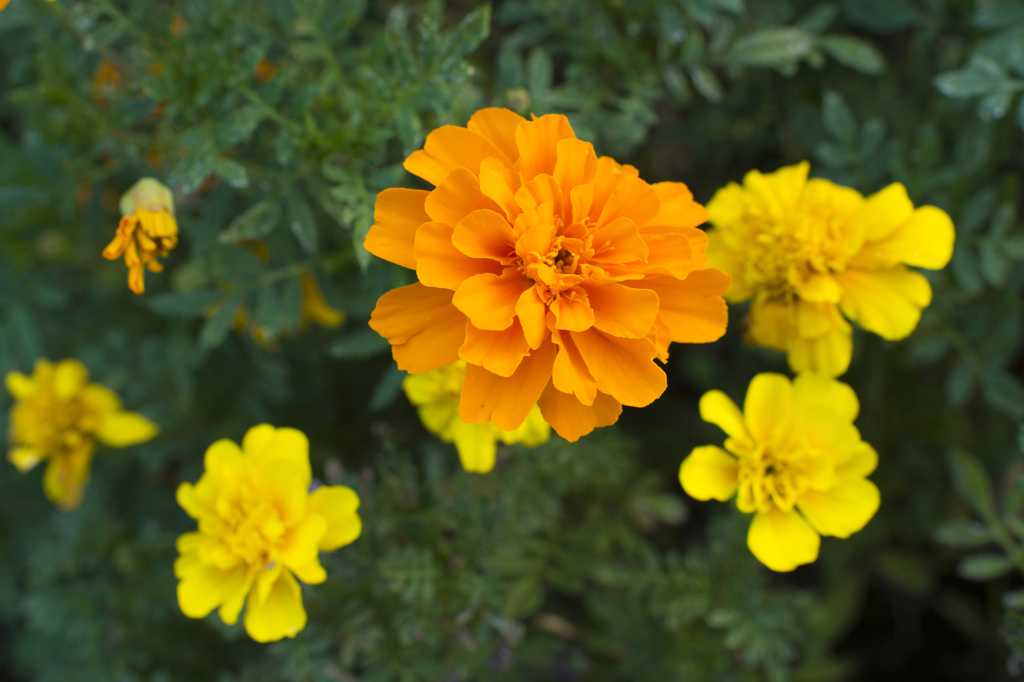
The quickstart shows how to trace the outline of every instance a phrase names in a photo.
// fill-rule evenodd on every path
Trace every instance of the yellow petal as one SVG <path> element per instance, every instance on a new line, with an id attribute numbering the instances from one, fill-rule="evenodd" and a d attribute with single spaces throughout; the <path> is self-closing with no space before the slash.
<path id="1" fill-rule="evenodd" d="M 512 431 L 506 431 L 498 429 L 499 438 L 506 444 L 521 443 L 528 447 L 535 447 L 550 441 L 551 426 L 544 420 L 539 407 L 535 405 L 532 409 L 523 423 L 519 428 Z"/>
<path id="2" fill-rule="evenodd" d="M 836 472 L 837 478 L 863 478 L 874 471 L 878 463 L 878 455 L 872 446 L 865 442 L 860 442 L 847 459 L 838 462 Z"/>
<path id="3" fill-rule="evenodd" d="M 89 384 L 82 390 L 81 397 L 84 403 L 96 412 L 102 415 L 122 410 L 122 402 L 115 393 L 102 385 L 93 383 L 95 384 Z"/>
<path id="4" fill-rule="evenodd" d="M 284 457 L 278 457 L 259 465 L 251 474 L 250 480 L 252 487 L 251 493 L 255 498 L 273 505 L 280 515 L 281 521 L 287 528 L 298 524 L 306 515 L 309 482 L 308 473 L 297 467 L 294 460 Z"/>
<path id="5" fill-rule="evenodd" d="M 54 376 L 54 389 L 58 396 L 65 399 L 69 398 L 84 387 L 88 379 L 88 371 L 82 363 L 73 359 L 65 359 L 56 364 Z"/>
<path id="6" fill-rule="evenodd" d="M 792 386 L 789 379 L 783 375 L 772 373 L 764 373 L 756 375 L 749 385 L 744 405 L 744 418 L 748 431 L 757 442 L 765 443 L 787 436 L 793 422 L 793 403 Z"/>
<path id="7" fill-rule="evenodd" d="M 737 406 L 724 392 L 717 390 L 712 390 L 705 393 L 701 398 L 699 404 L 699 410 L 702 420 L 717 425 L 730 437 L 743 440 L 750 440 L 742 414 Z"/>
<path id="8" fill-rule="evenodd" d="M 317 559 L 320 543 L 327 530 L 327 520 L 322 516 L 315 514 L 310 514 L 298 524 L 288 529 L 282 543 L 279 558 L 286 568 L 294 570 L 306 566 Z"/>
<path id="9" fill-rule="evenodd" d="M 794 510 L 785 513 L 773 507 L 768 513 L 759 512 L 755 515 L 748 532 L 748 546 L 755 557 L 771 570 L 779 572 L 793 571 L 797 566 L 811 563 L 817 559 L 820 546 L 820 537 L 801 515 Z"/>
<path id="10" fill-rule="evenodd" d="M 243 439 L 242 449 L 247 457 L 263 466 L 280 459 L 286 460 L 300 476 L 307 489 L 312 479 L 309 457 L 309 440 L 302 432 L 292 428 L 277 428 L 264 424 L 250 429 Z"/>
<path id="11" fill-rule="evenodd" d="M 793 388 L 794 406 L 797 412 L 813 406 L 820 406 L 828 408 L 841 418 L 851 423 L 855 420 L 859 412 L 859 401 L 853 389 L 848 385 L 833 379 L 818 374 L 806 372 L 799 375 L 793 380 Z"/>
<path id="12" fill-rule="evenodd" d="M 495 463 L 496 451 L 497 427 L 490 423 L 480 424 L 469 424 L 460 419 L 453 424 L 452 433 L 454 441 L 460 460 L 465 471 L 477 473 L 486 473 L 492 470 Z"/>
<path id="13" fill-rule="evenodd" d="M 198 570 L 189 571 L 180 581 L 177 587 L 177 594 L 179 606 L 184 614 L 191 618 L 203 618 L 224 601 L 226 592 L 240 571 L 244 578 L 244 569 L 222 570 L 210 564 L 199 565 Z"/>
<path id="14" fill-rule="evenodd" d="M 281 571 L 263 600 L 259 598 L 257 582 L 250 591 L 244 621 L 246 631 L 256 641 L 262 643 L 277 641 L 285 637 L 293 638 L 306 626 L 307 616 L 303 607 L 300 587 L 289 571 Z"/>
<path id="15" fill-rule="evenodd" d="M 19 372 L 11 372 L 6 375 L 5 380 L 6 387 L 12 398 L 19 401 L 24 399 L 33 393 L 36 387 L 36 382 L 31 378 Z"/>
<path id="16" fill-rule="evenodd" d="M 900 183 L 894 183 L 867 198 L 861 208 L 849 217 L 848 222 L 863 230 L 865 242 L 873 242 L 887 237 L 910 217 L 913 211 L 913 205 L 907 194 L 905 187 Z"/>
<path id="17" fill-rule="evenodd" d="M 326 571 L 320 563 L 319 558 L 314 558 L 311 562 L 303 566 L 291 569 L 295 576 L 302 582 L 310 585 L 323 583 L 327 577 Z"/>
<path id="18" fill-rule="evenodd" d="M 843 296 L 840 306 L 844 314 L 865 328 L 889 340 L 897 340 L 908 336 L 917 325 L 923 308 L 928 306 L 931 300 L 931 286 L 921 274 L 899 265 L 887 270 L 871 272 L 849 270 L 835 275 L 843 289 Z"/>
<path id="19" fill-rule="evenodd" d="M 901 262 L 907 265 L 932 269 L 940 269 L 946 266 L 951 259 L 955 238 L 955 231 L 952 221 L 946 212 L 933 206 L 923 206 L 914 211 L 908 219 L 883 240 L 866 244 L 857 259 L 869 258 L 874 262 L 889 265 Z"/>
<path id="20" fill-rule="evenodd" d="M 108 446 L 120 448 L 145 442 L 155 437 L 159 432 L 157 425 L 141 415 L 133 412 L 121 411 L 108 414 L 96 434 L 97 439 Z"/>
<path id="21" fill-rule="evenodd" d="M 326 532 L 320 540 L 319 549 L 323 551 L 332 551 L 354 541 L 360 535 L 362 526 L 357 512 L 360 502 L 354 490 L 345 486 L 323 486 L 310 495 L 307 509 L 310 514 L 316 514 L 324 518 L 327 523 Z"/>
<path id="22" fill-rule="evenodd" d="M 826 376 L 834 377 L 844 374 L 848 368 L 852 357 L 852 329 L 844 320 L 841 326 L 834 327 L 823 335 L 815 337 L 804 337 L 797 335 L 790 339 L 787 358 L 790 368 L 795 372 L 816 372 Z"/>
<path id="23" fill-rule="evenodd" d="M 231 577 L 224 585 L 222 591 L 223 600 L 218 613 L 224 623 L 233 626 L 236 622 L 250 590 L 255 576 L 254 570 L 244 566 L 240 566 L 232 571 Z"/>
<path id="24" fill-rule="evenodd" d="M 798 501 L 798 507 L 806 519 L 821 535 L 845 538 L 862 529 L 875 514 L 880 505 L 880 495 L 877 487 L 869 480 L 862 478 L 850 478 L 839 482 L 829 490 L 822 492 L 811 490 L 804 493 Z"/>
<path id="25" fill-rule="evenodd" d="M 89 477 L 94 444 L 90 441 L 81 448 L 75 452 L 51 458 L 44 474 L 43 481 L 44 491 L 48 498 L 63 510 L 67 511 L 78 507 L 82 500 L 84 489 Z"/>
<path id="26" fill-rule="evenodd" d="M 730 500 L 737 490 L 738 463 L 736 458 L 718 446 L 702 446 L 693 449 L 688 457 L 682 462 L 679 472 L 680 483 L 688 495 L 703 502 L 712 499 L 723 501 Z"/>
<path id="27" fill-rule="evenodd" d="M 34 449 L 27 447 L 12 447 L 8 452 L 8 461 L 15 466 L 19 472 L 24 473 L 32 469 L 44 459 L 44 454 Z"/>

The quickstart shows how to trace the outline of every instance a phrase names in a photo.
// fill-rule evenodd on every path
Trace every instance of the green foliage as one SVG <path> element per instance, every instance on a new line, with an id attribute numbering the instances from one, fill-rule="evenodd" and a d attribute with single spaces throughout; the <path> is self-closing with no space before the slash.
<path id="1" fill-rule="evenodd" d="M 493 3 L 373 0 L 13 0 L 0 15 L 0 372 L 28 370 L 39 357 L 83 359 L 94 377 L 163 427 L 159 440 L 124 451 L 100 450 L 82 509 L 59 513 L 42 497 L 39 473 L 0 472 L 0 679 L 56 681 L 285 680 L 639 680 L 828 682 L 849 679 L 991 679 L 1024 666 L 1024 596 L 1019 587 L 1024 531 L 1021 352 L 1024 236 L 1019 219 L 1024 168 L 1024 4 L 1018 0 L 963 2 L 920 0 L 501 0 Z M 915 202 L 949 210 L 957 227 L 956 252 L 947 271 L 929 274 L 935 296 L 913 336 L 895 345 L 858 331 L 849 381 L 863 404 L 858 427 L 880 453 L 881 512 L 849 540 L 825 540 L 819 562 L 788 577 L 769 574 L 744 545 L 748 519 L 726 504 L 686 501 L 675 476 L 690 448 L 722 439 L 696 415 L 699 395 L 713 387 L 739 397 L 755 372 L 786 369 L 781 355 L 742 344 L 745 310 L 734 306 L 727 338 L 709 347 L 673 347 L 667 394 L 645 410 L 628 410 L 619 424 L 571 445 L 558 440 L 536 450 L 501 448 L 497 470 L 485 477 L 462 473 L 454 449 L 428 436 L 400 392 L 403 376 L 366 322 L 380 294 L 411 281 L 409 272 L 372 258 L 362 247 L 379 190 L 420 184 L 400 166 L 431 130 L 492 104 L 527 113 L 566 112 L 578 134 L 654 181 L 687 181 L 700 202 L 745 173 L 810 159 L 813 173 L 870 193 L 901 181 Z M 296 639 L 263 647 L 215 618 L 188 621 L 175 602 L 174 539 L 193 526 L 173 500 L 177 484 L 198 479 L 206 446 L 262 422 L 299 427 L 310 436 L 315 476 L 359 491 L 365 532 L 355 543 L 323 558 L 329 581 L 303 592 L 311 624 Z M 141 298 L 128 292 L 124 267 L 99 257 L 117 225 L 119 195 L 142 176 L 156 176 L 175 190 L 182 241 Z M 303 323 L 301 278 L 310 273 L 348 321 L 337 330 Z"/>

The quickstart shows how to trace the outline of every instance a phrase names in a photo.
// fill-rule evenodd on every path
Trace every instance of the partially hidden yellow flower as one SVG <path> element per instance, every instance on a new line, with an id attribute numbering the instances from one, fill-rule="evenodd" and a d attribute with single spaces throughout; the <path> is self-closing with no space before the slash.
<path id="1" fill-rule="evenodd" d="M 865 477 L 876 468 L 878 456 L 853 425 L 860 407 L 855 393 L 848 385 L 817 374 L 799 374 L 793 382 L 779 374 L 766 373 L 755 376 L 749 386 L 742 412 L 721 390 L 708 391 L 700 400 L 700 413 L 703 420 L 718 425 L 727 435 L 725 449 L 715 446 L 696 447 L 680 466 L 680 481 L 687 494 L 697 499 L 727 501 L 735 495 L 739 511 L 755 514 L 748 532 L 748 546 L 758 560 L 774 571 L 788 571 L 817 560 L 821 535 L 846 538 L 863 528 L 879 508 L 880 495 L 876 486 Z"/>
<path id="2" fill-rule="evenodd" d="M 731 183 L 716 193 L 707 208 L 714 228 L 709 230 L 708 263 L 733 275 L 726 297 L 732 303 L 752 299 L 748 342 L 787 352 L 790 366 L 796 372 L 813 371 L 837 377 L 847 370 L 852 354 L 852 329 L 842 315 L 888 340 L 902 339 L 912 332 L 933 294 L 926 278 L 906 266 L 941 270 L 951 259 L 955 236 L 952 222 L 945 212 L 933 206 L 914 207 L 903 185 L 897 182 L 866 198 L 854 190 L 823 179 L 808 179 L 809 164 L 805 162 L 769 173 L 749 172 L 741 185 Z"/>
<path id="3" fill-rule="evenodd" d="M 166 257 L 178 243 L 178 228 L 175 217 L 173 195 L 168 188 L 155 179 L 143 177 L 121 198 L 120 207 L 122 217 L 115 237 L 102 253 L 109 261 L 123 256 L 129 271 L 128 281 L 130 289 L 137 294 L 144 293 L 144 273 L 146 268 L 155 273 L 162 272 L 163 266 L 157 261 L 157 257 Z"/>
<path id="4" fill-rule="evenodd" d="M 11 410 L 8 459 L 20 472 L 27 472 L 45 459 L 48 463 L 43 482 L 46 496 L 63 510 L 71 510 L 80 504 L 90 471 L 90 465 L 97 441 L 112 447 L 125 447 L 151 440 L 158 432 L 158 427 L 141 415 L 123 410 L 119 397 L 102 385 L 88 382 L 88 370 L 78 360 L 66 359 L 55 364 L 45 360 L 37 361 L 32 377 L 13 371 L 6 376 L 6 387 L 16 402 Z"/>
<path id="5" fill-rule="evenodd" d="M 179 581 L 177 593 L 180 610 L 190 618 L 203 618 L 216 608 L 225 624 L 234 624 L 245 605 L 244 626 L 251 637 L 260 643 L 295 637 L 305 626 L 307 619 L 297 578 L 307 584 L 320 584 L 327 576 L 319 561 L 319 552 L 335 550 L 358 539 L 363 525 L 357 513 L 359 498 L 353 490 L 345 486 L 323 486 L 310 493 L 312 479 L 307 436 L 298 430 L 261 424 L 248 430 L 240 446 L 226 438 L 213 443 L 205 454 L 205 472 L 197 484 L 181 483 L 176 498 L 187 514 L 198 521 L 198 531 L 183 534 L 177 541 L 178 557 L 173 568 Z"/>
<path id="6" fill-rule="evenodd" d="M 308 328 L 310 324 L 314 323 L 325 328 L 335 328 L 341 326 L 346 320 L 344 312 L 333 308 L 326 300 L 315 276 L 307 272 L 300 275 L 300 281 L 302 294 L 300 319 L 298 325 L 300 331 Z M 242 302 L 237 308 L 232 327 L 236 332 L 247 332 L 259 345 L 272 346 L 274 340 L 267 332 L 265 328 L 255 323 L 251 318 L 247 306 Z M 212 308 L 207 314 L 211 316 L 220 308 Z"/>
<path id="7" fill-rule="evenodd" d="M 464 469 L 469 472 L 487 473 L 494 468 L 496 453 L 496 444 L 498 440 L 508 444 L 521 443 L 529 447 L 535 447 L 547 442 L 550 438 L 551 427 L 545 422 L 537 405 L 533 406 L 521 426 L 512 431 L 503 430 L 491 422 L 482 424 L 466 423 L 459 415 L 460 398 L 466 373 L 466 362 L 461 360 L 443 367 L 407 377 L 403 382 L 403 387 L 408 398 L 417 408 L 420 418 L 427 430 L 436 435 L 444 442 L 455 444 Z"/>

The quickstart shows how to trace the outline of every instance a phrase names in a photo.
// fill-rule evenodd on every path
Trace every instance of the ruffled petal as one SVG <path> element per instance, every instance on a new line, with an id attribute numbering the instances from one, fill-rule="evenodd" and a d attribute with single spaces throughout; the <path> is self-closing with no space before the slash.
<path id="1" fill-rule="evenodd" d="M 773 373 L 763 373 L 755 376 L 749 385 L 743 409 L 745 424 L 750 435 L 759 443 L 767 443 L 788 437 L 793 421 L 793 396 L 792 385 L 787 377 Z"/>
<path id="2" fill-rule="evenodd" d="M 623 283 L 627 286 L 653 290 L 658 295 L 659 303 L 659 312 L 670 330 L 672 341 L 682 343 L 705 343 L 715 341 L 724 335 L 728 322 L 728 311 L 723 295 L 729 285 L 730 276 L 718 269 L 692 271 L 683 281 L 667 276 L 648 276 L 641 280 Z"/>
<path id="3" fill-rule="evenodd" d="M 680 466 L 679 480 L 686 493 L 695 499 L 705 501 L 712 499 L 725 502 L 732 498 L 738 486 L 738 460 L 718 446 L 702 446 L 693 449 Z"/>
<path id="4" fill-rule="evenodd" d="M 685 184 L 677 182 L 664 182 L 651 185 L 660 202 L 659 212 L 650 220 L 650 225 L 658 225 L 695 228 L 708 220 L 709 216 L 707 209 L 693 199 L 692 193 Z"/>
<path id="5" fill-rule="evenodd" d="M 705 393 L 701 398 L 699 404 L 699 410 L 702 420 L 714 424 L 723 430 L 729 437 L 749 442 L 751 438 L 746 426 L 743 415 L 737 405 L 723 392 L 719 390 L 712 390 Z"/>
<path id="6" fill-rule="evenodd" d="M 888 340 L 897 340 L 908 336 L 915 328 L 920 318 L 922 309 L 931 303 L 931 288 L 925 276 L 899 265 L 888 270 L 871 272 L 849 270 L 835 275 L 843 290 L 843 296 L 840 306 L 844 314 L 864 328 L 877 334 Z"/>
<path id="7" fill-rule="evenodd" d="M 598 392 L 591 406 L 586 406 L 573 395 L 558 390 L 550 382 L 540 397 L 538 404 L 544 419 L 561 437 L 570 442 L 575 442 L 597 428 L 611 425 L 616 422 L 622 410 L 622 405 L 612 397 L 604 393 Z"/>
<path id="8" fill-rule="evenodd" d="M 512 162 L 508 156 L 484 137 L 465 128 L 448 125 L 434 130 L 428 135 L 423 149 L 415 152 L 409 156 L 403 164 L 406 170 L 438 187 L 451 172 L 459 168 L 464 168 L 478 175 L 482 161 L 493 156 L 506 165 L 511 166 Z"/>
<path id="9" fill-rule="evenodd" d="M 519 124 L 516 130 L 516 140 L 519 156 L 514 167 L 526 182 L 541 174 L 553 175 L 557 160 L 558 141 L 565 139 L 575 139 L 575 135 L 566 117 L 559 114 L 549 114 L 536 119 Z"/>
<path id="10" fill-rule="evenodd" d="M 465 338 L 466 317 L 452 303 L 453 292 L 446 289 L 425 287 L 419 282 L 387 292 L 379 300 L 368 325 L 392 344 L 392 352 L 399 368 L 415 374 L 448 365 L 458 359 L 458 351 Z"/>
<path id="11" fill-rule="evenodd" d="M 478 176 L 464 168 L 457 168 L 450 173 L 438 187 L 427 195 L 424 207 L 431 220 L 443 222 L 453 227 L 475 210 L 486 210 L 502 213 L 501 207 L 481 191 Z"/>
<path id="12" fill-rule="evenodd" d="M 836 485 L 824 492 L 809 490 L 802 495 L 797 503 L 800 511 L 817 532 L 822 535 L 845 538 L 862 529 L 878 510 L 880 503 L 880 494 L 878 488 L 869 480 L 862 478 L 851 478 L 838 481 Z"/>
<path id="13" fill-rule="evenodd" d="M 317 560 L 321 541 L 326 533 L 328 526 L 327 519 L 317 514 L 309 514 L 298 524 L 288 529 L 282 540 L 279 559 L 285 567 L 294 571 L 308 566 Z M 305 582 L 311 582 L 299 576 Z"/>
<path id="14" fill-rule="evenodd" d="M 151 440 L 159 433 L 159 427 L 147 418 L 137 413 L 125 411 L 120 411 L 107 414 L 96 434 L 98 440 L 108 446 L 119 448 L 131 446 Z"/>
<path id="15" fill-rule="evenodd" d="M 327 521 L 327 528 L 319 543 L 319 550 L 324 551 L 333 551 L 356 540 L 361 535 L 362 523 L 357 511 L 361 503 L 355 491 L 346 486 L 322 486 L 310 495 L 307 505 L 307 513 L 322 516 Z"/>
<path id="16" fill-rule="evenodd" d="M 500 440 L 507 444 L 520 443 L 528 447 L 536 447 L 549 441 L 550 437 L 551 427 L 544 419 L 539 407 L 535 405 L 531 410 L 526 419 L 520 427 L 512 431 L 507 431 L 496 429 Z"/>
<path id="17" fill-rule="evenodd" d="M 587 294 L 590 306 L 593 310 L 593 325 L 598 329 L 614 336 L 625 338 L 643 338 L 650 332 L 659 311 L 659 297 L 657 293 L 649 289 L 632 288 L 615 283 L 601 285 L 593 284 L 583 286 Z"/>
<path id="18" fill-rule="evenodd" d="M 410 269 L 417 268 L 414 253 L 414 239 L 417 227 L 431 220 L 424 208 L 429 191 L 399 188 L 385 189 L 378 194 L 374 211 L 374 221 L 364 241 L 364 248 L 373 255 Z"/>
<path id="19" fill-rule="evenodd" d="M 597 382 L 598 390 L 610 395 L 622 404 L 637 407 L 644 407 L 660 397 L 667 386 L 667 376 L 655 363 L 656 347 L 649 339 L 624 339 L 612 336 L 595 329 L 581 333 L 572 333 L 572 339 L 576 344 L 589 370 Z"/>
<path id="20" fill-rule="evenodd" d="M 453 426 L 453 438 L 463 469 L 468 472 L 477 473 L 488 473 L 493 469 L 496 457 L 496 441 L 498 429 L 492 423 L 478 424 L 470 424 L 459 419 Z"/>
<path id="21" fill-rule="evenodd" d="M 426 286 L 454 290 L 465 280 L 476 275 L 485 273 L 500 274 L 502 266 L 493 260 L 481 258 L 471 258 L 456 248 L 452 241 L 455 228 L 444 222 L 428 222 L 419 227 L 415 239 L 416 272 L 420 283 Z"/>
<path id="22" fill-rule="evenodd" d="M 571 192 L 578 186 L 590 183 L 593 179 L 596 172 L 596 153 L 591 143 L 576 139 L 562 139 L 557 144 L 557 159 L 553 174 L 563 194 L 565 205 L 571 205 Z"/>
<path id="23" fill-rule="evenodd" d="M 552 370 L 552 383 L 555 389 L 562 392 L 574 395 L 583 405 L 588 406 L 592 405 L 597 395 L 597 383 L 590 372 L 584 360 L 570 334 L 559 333 L 552 336 L 559 349 Z"/>
<path id="24" fill-rule="evenodd" d="M 19 372 L 9 372 L 5 378 L 5 384 L 8 391 L 14 400 L 19 401 L 24 399 L 31 395 L 36 389 L 36 384 L 35 380 Z"/>
<path id="25" fill-rule="evenodd" d="M 281 571 L 264 598 L 260 598 L 258 584 L 254 584 L 249 594 L 244 621 L 246 631 L 256 641 L 262 643 L 277 641 L 286 637 L 293 638 L 306 626 L 307 616 L 302 603 L 301 591 L 295 578 L 287 571 Z"/>
<path id="26" fill-rule="evenodd" d="M 501 275 L 489 274 L 476 275 L 464 281 L 455 292 L 452 302 L 457 309 L 467 316 L 474 326 L 484 330 L 501 331 L 512 325 L 517 304 L 523 292 L 534 286 L 534 282 L 527 278 L 515 268 L 506 268 Z"/>
<path id="27" fill-rule="evenodd" d="M 931 269 L 941 269 L 948 264 L 952 256 L 955 239 L 955 232 L 953 222 L 945 211 L 932 206 L 923 206 L 914 211 L 909 218 L 884 239 L 865 244 L 861 252 L 851 265 L 865 267 L 886 267 L 898 263 Z"/>
<path id="28" fill-rule="evenodd" d="M 526 119 L 509 109 L 494 107 L 479 110 L 472 115 L 467 126 L 469 130 L 485 138 L 504 153 L 510 160 L 514 161 L 518 158 L 519 152 L 516 141 L 516 130 L 521 123 L 528 123 Z"/>
<path id="29" fill-rule="evenodd" d="M 459 350 L 460 358 L 471 364 L 479 366 L 502 377 L 509 377 L 515 372 L 522 360 L 529 353 L 530 348 L 518 319 L 514 319 L 512 325 L 501 331 L 481 330 L 468 321 L 466 328 L 466 340 Z"/>
<path id="30" fill-rule="evenodd" d="M 479 424 L 491 421 L 501 429 L 509 431 L 517 429 L 523 422 L 550 379 L 556 353 L 555 345 L 547 340 L 543 345 L 524 359 L 511 377 L 501 377 L 482 368 L 472 365 L 467 366 L 460 404 L 460 417 L 466 422 Z"/>
<path id="31" fill-rule="evenodd" d="M 854 390 L 846 384 L 820 374 L 807 372 L 799 375 L 793 380 L 793 392 L 794 406 L 797 412 L 813 407 L 825 407 L 832 411 L 840 418 L 850 423 L 855 420 L 859 412 L 859 402 Z"/>
<path id="32" fill-rule="evenodd" d="M 779 572 L 793 571 L 797 566 L 811 563 L 817 559 L 820 546 L 820 536 L 795 509 L 786 513 L 774 508 L 767 513 L 761 512 L 756 513 L 748 532 L 748 546 L 755 557 L 771 570 Z"/>

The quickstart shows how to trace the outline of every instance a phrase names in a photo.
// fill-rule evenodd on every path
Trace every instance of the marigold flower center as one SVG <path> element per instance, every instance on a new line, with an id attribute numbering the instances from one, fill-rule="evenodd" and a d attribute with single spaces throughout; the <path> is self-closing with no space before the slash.
<path id="1" fill-rule="evenodd" d="M 849 259 L 849 233 L 840 223 L 840 217 L 826 208 L 815 209 L 809 207 L 781 220 L 774 218 L 762 218 L 755 223 L 754 238 L 747 246 L 745 281 L 752 287 L 764 290 L 773 298 L 792 295 L 796 287 L 814 274 L 826 274 L 845 270 Z"/>
<path id="2" fill-rule="evenodd" d="M 223 517 L 227 526 L 223 540 L 230 552 L 247 564 L 264 567 L 273 563 L 277 557 L 277 548 L 285 533 L 286 527 L 277 508 L 265 501 L 255 502 L 247 496 L 243 496 L 224 510 Z"/>
<path id="3" fill-rule="evenodd" d="M 739 458 L 739 504 L 742 511 L 768 511 L 774 506 L 784 511 L 791 511 L 800 495 L 809 488 L 809 477 L 804 467 L 804 459 L 799 452 L 789 453 L 776 451 L 769 447 L 759 446 L 753 453 Z"/>
<path id="4" fill-rule="evenodd" d="M 42 452 L 59 452 L 77 450 L 90 439 L 91 435 L 99 426 L 100 416 L 87 409 L 79 398 L 63 399 L 51 391 L 40 390 L 36 394 L 16 405 L 12 412 L 13 435 L 16 440 Z"/>

